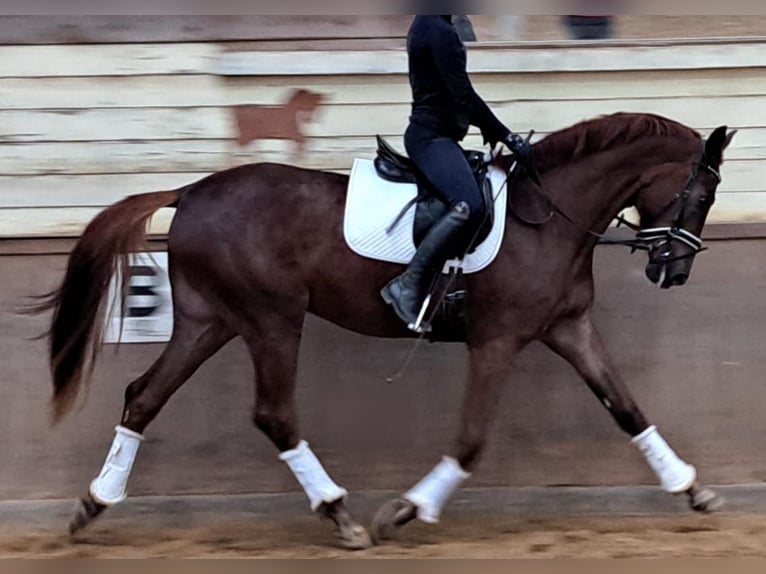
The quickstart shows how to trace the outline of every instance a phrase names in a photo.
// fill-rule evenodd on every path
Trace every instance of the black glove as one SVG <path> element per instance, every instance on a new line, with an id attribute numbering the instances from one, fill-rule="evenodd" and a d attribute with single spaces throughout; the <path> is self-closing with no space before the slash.
<path id="1" fill-rule="evenodd" d="M 531 158 L 532 148 L 528 141 L 519 135 L 518 134 L 510 133 L 502 142 L 512 151 L 519 161 L 519 162 L 523 164 L 523 160 L 527 158 Z"/>
<path id="2" fill-rule="evenodd" d="M 534 165 L 532 147 L 528 138 L 526 139 L 517 134 L 511 133 L 502 141 L 513 154 L 520 167 L 524 169 L 532 180 L 539 186 L 540 180 L 538 173 Z"/>

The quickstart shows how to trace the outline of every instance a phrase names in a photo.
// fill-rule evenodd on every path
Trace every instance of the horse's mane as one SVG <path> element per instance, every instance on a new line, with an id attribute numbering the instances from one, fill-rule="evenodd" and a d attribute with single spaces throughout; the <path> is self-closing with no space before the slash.
<path id="1" fill-rule="evenodd" d="M 539 170 L 544 171 L 560 164 L 576 160 L 589 155 L 610 149 L 616 145 L 623 145 L 649 137 L 673 138 L 689 144 L 702 141 L 700 134 L 692 129 L 678 122 L 658 115 L 631 113 L 618 113 L 585 121 L 548 135 L 534 146 L 535 161 Z"/>

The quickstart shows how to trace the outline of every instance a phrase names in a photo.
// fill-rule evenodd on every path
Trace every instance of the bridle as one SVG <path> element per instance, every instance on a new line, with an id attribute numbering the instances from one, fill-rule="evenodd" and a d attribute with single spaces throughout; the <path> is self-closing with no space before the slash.
<path id="1" fill-rule="evenodd" d="M 702 169 L 716 176 L 719 185 L 722 181 L 720 172 L 705 162 L 704 152 L 700 161 L 694 163 L 694 167 L 685 185 L 684 190 L 673 197 L 657 216 L 662 216 L 679 203 L 679 209 L 670 226 L 642 229 L 626 221 L 622 216 L 618 217 L 618 222 L 630 227 L 636 231 L 635 240 L 642 245 L 634 248 L 650 250 L 653 245 L 656 249 L 671 245 L 674 241 L 679 242 L 689 247 L 692 251 L 684 255 L 673 257 L 662 257 L 662 264 L 693 257 L 705 250 L 702 238 L 684 228 L 684 221 L 688 204 L 693 192 L 693 188 Z"/>
<path id="2" fill-rule="evenodd" d="M 691 249 L 689 253 L 674 257 L 664 256 L 661 262 L 665 263 L 694 257 L 706 249 L 701 238 L 684 227 L 684 221 L 688 203 L 693 193 L 693 188 L 702 170 L 712 173 L 720 184 L 722 180 L 721 173 L 706 162 L 703 143 L 703 150 L 700 160 L 695 162 L 682 192 L 676 194 L 661 211 L 657 217 L 664 215 L 677 204 L 681 204 L 671 226 L 643 229 L 629 221 L 622 215 L 616 216 L 617 228 L 623 225 L 636 232 L 635 238 L 622 240 L 607 238 L 605 234 L 594 231 L 578 223 L 559 207 L 541 190 L 532 185 L 533 191 L 544 198 L 550 206 L 549 214 L 541 221 L 529 221 L 519 215 L 511 204 L 511 209 L 515 216 L 523 222 L 532 225 L 541 225 L 548 222 L 556 213 L 567 221 L 587 234 L 597 239 L 600 245 L 620 245 L 628 247 L 634 252 L 637 250 L 648 251 L 671 245 L 674 241 L 682 243 Z M 509 173 L 509 178 L 514 178 L 518 165 L 514 162 Z"/>

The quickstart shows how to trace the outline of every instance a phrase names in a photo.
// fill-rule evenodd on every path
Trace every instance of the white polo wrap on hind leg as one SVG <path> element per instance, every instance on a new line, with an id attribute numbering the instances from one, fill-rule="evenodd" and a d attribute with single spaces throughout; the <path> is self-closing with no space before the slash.
<path id="1" fill-rule="evenodd" d="M 97 502 L 107 506 L 118 504 L 127 498 L 127 484 L 140 444 L 143 440 L 143 436 L 122 426 L 115 427 L 116 435 L 99 476 L 93 480 L 90 486 L 90 494 Z"/>
<path id="2" fill-rule="evenodd" d="M 418 513 L 418 519 L 427 523 L 437 523 L 444 507 L 449 499 L 471 475 L 462 469 L 458 461 L 450 457 L 444 457 L 440 463 L 425 477 L 415 486 L 405 494 L 404 498 L 416 506 Z"/>
<path id="3" fill-rule="evenodd" d="M 295 449 L 281 453 L 279 458 L 287 464 L 304 490 L 310 502 L 312 511 L 316 511 L 323 503 L 332 503 L 344 498 L 348 495 L 348 491 L 340 487 L 331 479 L 306 441 L 301 441 Z"/>
<path id="4" fill-rule="evenodd" d="M 688 491 L 696 482 L 696 469 L 678 457 L 660 434 L 656 426 L 651 426 L 645 431 L 632 439 L 632 443 L 636 445 L 658 477 L 662 488 L 668 493 L 677 494 Z"/>

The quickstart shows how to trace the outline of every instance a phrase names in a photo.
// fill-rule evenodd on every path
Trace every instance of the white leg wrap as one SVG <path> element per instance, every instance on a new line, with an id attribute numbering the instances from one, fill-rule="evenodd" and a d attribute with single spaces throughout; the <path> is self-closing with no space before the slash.
<path id="1" fill-rule="evenodd" d="M 631 440 L 635 444 L 645 457 L 649 466 L 653 469 L 660 481 L 661 486 L 667 493 L 676 494 L 689 490 L 694 484 L 696 480 L 696 468 L 680 459 L 663 438 L 655 426 L 651 426 L 641 434 Z"/>
<path id="2" fill-rule="evenodd" d="M 116 435 L 103 467 L 98 477 L 93 480 L 90 486 L 90 493 L 95 501 L 108 506 L 117 504 L 125 500 L 127 496 L 127 483 L 143 436 L 124 427 L 118 425 L 115 429 Z"/>
<path id="3" fill-rule="evenodd" d="M 434 523 L 438 522 L 442 511 L 449 498 L 455 493 L 465 480 L 470 477 L 470 473 L 465 472 L 455 458 L 445 457 L 436 467 L 414 487 L 405 494 L 404 498 L 416 506 L 418 511 L 418 518 L 422 521 L 428 523 Z"/>
<path id="4" fill-rule="evenodd" d="M 307 441 L 301 441 L 295 449 L 282 453 L 279 458 L 288 465 L 303 488 L 310 502 L 312 511 L 316 511 L 323 503 L 332 503 L 344 498 L 348 495 L 347 491 L 336 484 L 329 476 L 314 453 L 310 449 Z"/>

